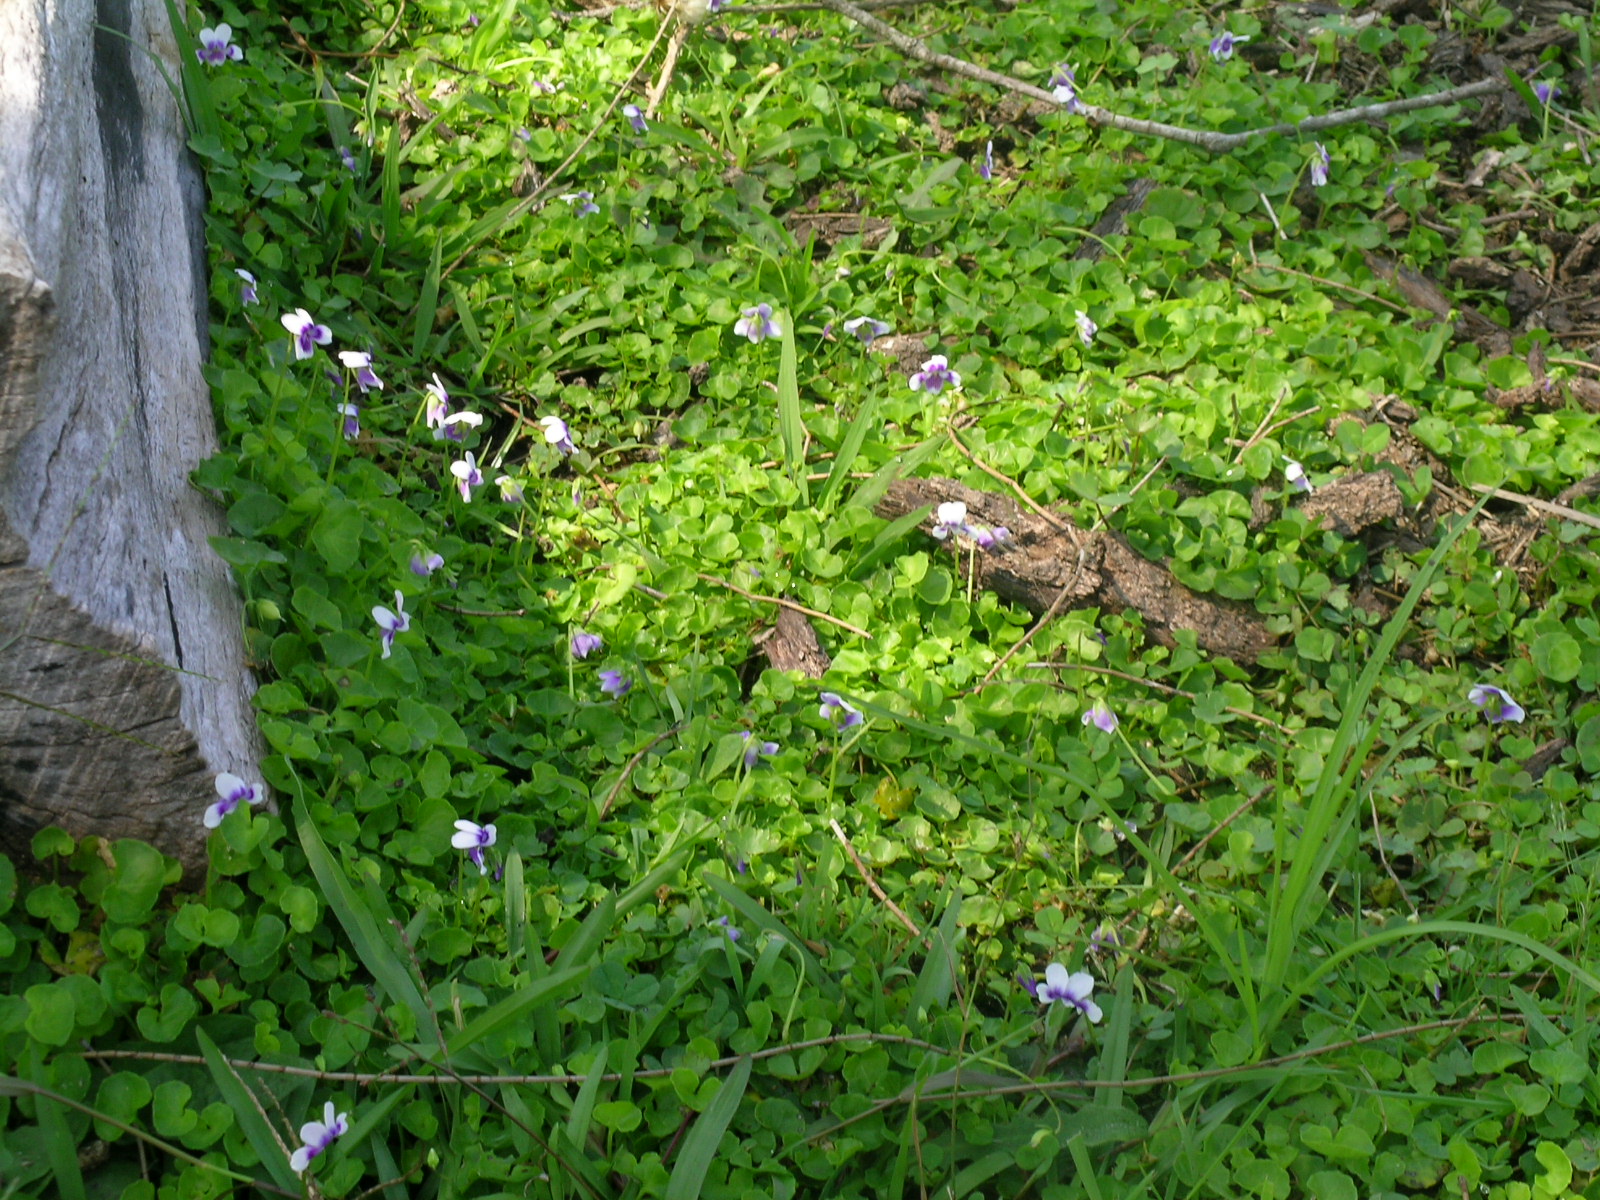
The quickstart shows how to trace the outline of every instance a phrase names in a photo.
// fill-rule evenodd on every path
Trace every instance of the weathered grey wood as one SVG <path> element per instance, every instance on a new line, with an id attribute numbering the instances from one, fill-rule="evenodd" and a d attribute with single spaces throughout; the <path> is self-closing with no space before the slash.
<path id="1" fill-rule="evenodd" d="M 161 0 L 0 0 L 0 844 L 14 849 L 42 824 L 58 823 L 76 835 L 144 837 L 193 866 L 203 857 L 203 815 L 217 770 L 259 778 L 238 596 L 206 539 L 223 529 L 214 505 L 187 483 L 188 474 L 216 445 L 209 396 L 200 368 L 206 340 L 206 272 L 201 222 L 204 197 L 175 102 L 151 55 L 176 79 L 177 50 Z"/>

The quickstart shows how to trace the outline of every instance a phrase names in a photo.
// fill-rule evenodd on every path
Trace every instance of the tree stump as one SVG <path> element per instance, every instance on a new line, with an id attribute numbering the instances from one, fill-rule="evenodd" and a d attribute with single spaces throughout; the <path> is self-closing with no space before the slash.
<path id="1" fill-rule="evenodd" d="M 204 860 L 202 817 L 218 770 L 260 778 L 237 591 L 206 539 L 225 530 L 214 504 L 188 483 L 189 472 L 216 447 L 209 391 L 201 372 L 207 329 L 202 180 L 188 152 L 178 107 L 152 55 L 177 79 L 177 49 L 162 0 L 13 0 L 0 6 L 0 850 L 23 851 L 35 829 L 56 823 L 75 836 L 142 837 L 194 867 Z"/>

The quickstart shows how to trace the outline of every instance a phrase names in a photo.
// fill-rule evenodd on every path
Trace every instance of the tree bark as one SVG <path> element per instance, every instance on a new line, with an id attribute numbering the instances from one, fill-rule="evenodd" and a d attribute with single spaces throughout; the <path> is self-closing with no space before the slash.
<path id="1" fill-rule="evenodd" d="M 178 105 L 155 62 L 177 79 L 177 49 L 162 0 L 9 0 L 0 7 L 0 848 L 17 852 L 37 828 L 56 823 L 76 836 L 142 837 L 193 867 L 204 859 L 202 816 L 217 770 L 258 778 L 259 743 L 249 705 L 252 684 L 244 661 L 240 605 L 226 568 L 207 543 L 224 528 L 213 503 L 188 484 L 188 475 L 216 446 L 209 391 L 201 372 L 207 332 L 202 180 L 188 152 Z"/>

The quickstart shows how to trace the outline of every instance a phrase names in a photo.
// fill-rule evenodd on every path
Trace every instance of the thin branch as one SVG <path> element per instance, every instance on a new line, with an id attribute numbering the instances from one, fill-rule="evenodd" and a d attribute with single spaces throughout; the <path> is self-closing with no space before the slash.
<path id="1" fill-rule="evenodd" d="M 1190 144 L 1216 154 L 1234 150 L 1262 137 L 1274 134 L 1303 135 L 1354 123 L 1378 120 L 1418 109 L 1445 105 L 1506 90 L 1510 85 L 1503 79 L 1487 78 L 1478 82 L 1425 95 L 1360 106 L 1304 119 L 1295 123 L 1283 123 L 1233 134 L 1198 130 L 1122 115 L 1100 107 L 1078 103 L 1083 117 L 1093 125 Z M 964 60 L 932 51 L 922 42 L 893 28 L 848 0 L 821 0 L 822 5 L 881 37 L 906 56 L 958 74 L 1064 108 L 1050 91 Z"/>
<path id="2" fill-rule="evenodd" d="M 705 582 L 723 587 L 751 600 L 783 607 L 799 613 L 837 626 L 866 639 L 870 639 L 871 635 L 868 631 L 843 620 L 783 598 L 767 596 L 753 593 L 728 581 L 701 572 L 697 577 Z"/>
<path id="3" fill-rule="evenodd" d="M 580 1085 L 591 1077 L 577 1074 L 543 1075 L 435 1075 L 345 1072 L 232 1059 L 226 1060 L 233 1068 L 366 1086 L 375 1083 L 431 1085 Z M 904 1045 L 942 1055 L 953 1055 L 949 1048 L 908 1036 L 867 1032 L 855 1032 L 804 1040 L 711 1061 L 706 1069 L 719 1070 L 734 1067 L 745 1057 L 760 1060 L 813 1048 L 862 1042 Z M 95 1060 L 119 1059 L 203 1066 L 207 1062 L 202 1056 L 149 1051 L 84 1049 L 80 1057 Z M 601 1075 L 600 1082 L 620 1082 L 638 1079 L 670 1077 L 676 1069 L 667 1067 Z"/>
<path id="4" fill-rule="evenodd" d="M 1600 529 L 1600 518 L 1565 506 L 1529 496 L 1480 484 L 1473 484 L 1472 489 L 1480 493 L 1485 493 L 1497 499 L 1513 502 L 1542 513 Z"/>
<path id="5" fill-rule="evenodd" d="M 856 851 L 837 820 L 830 820 L 830 827 L 872 892 L 883 902 L 906 929 L 919 939 L 924 939 L 923 933 L 918 927 L 895 903 L 883 890 Z"/>
<path id="6" fill-rule="evenodd" d="M 681 731 L 682 725 L 675 725 L 653 737 L 647 744 L 631 757 L 616 782 L 608 792 L 597 814 L 597 819 L 603 820 L 620 792 L 642 759 L 661 742 Z"/>

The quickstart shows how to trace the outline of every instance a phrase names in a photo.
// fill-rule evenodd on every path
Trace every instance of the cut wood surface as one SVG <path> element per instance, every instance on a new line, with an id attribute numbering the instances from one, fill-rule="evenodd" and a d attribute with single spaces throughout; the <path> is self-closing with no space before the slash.
<path id="1" fill-rule="evenodd" d="M 77 836 L 142 837 L 195 867 L 204 853 L 202 818 L 218 770 L 260 778 L 237 594 L 206 539 L 225 530 L 215 506 L 187 483 L 189 474 L 216 446 L 209 391 L 201 372 L 207 327 L 202 182 L 185 148 L 186 134 L 161 69 L 176 78 L 177 50 L 162 0 L 9 0 L 0 6 L 0 849 L 24 855 L 33 830 L 55 823 Z"/>

